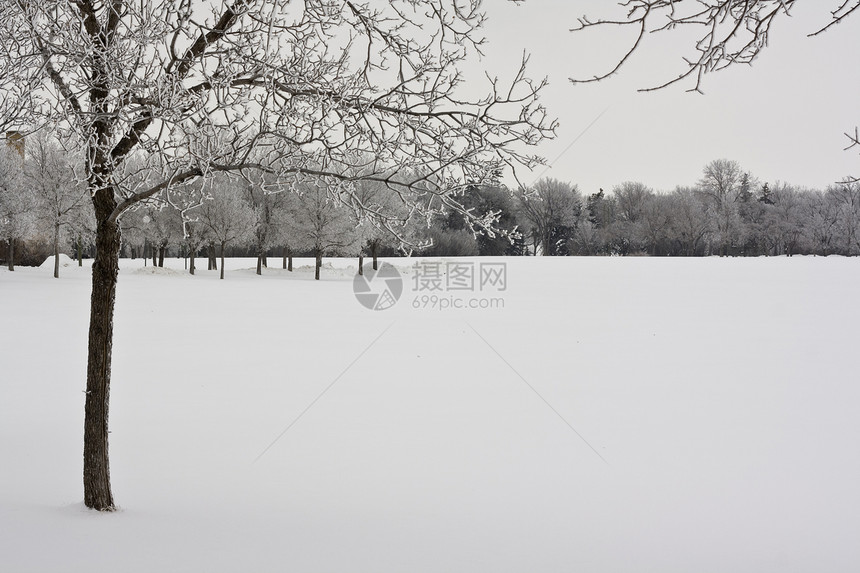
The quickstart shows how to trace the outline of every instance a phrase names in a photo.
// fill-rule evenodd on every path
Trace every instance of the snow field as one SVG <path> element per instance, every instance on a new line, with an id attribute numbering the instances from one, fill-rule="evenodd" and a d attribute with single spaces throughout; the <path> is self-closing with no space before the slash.
<path id="1" fill-rule="evenodd" d="M 367 311 L 351 295 L 355 260 L 334 260 L 314 282 L 309 260 L 296 260 L 296 273 L 282 271 L 276 258 L 261 278 L 253 274 L 253 260 L 229 260 L 226 281 L 212 271 L 183 275 L 181 260 L 168 259 L 169 269 L 140 268 L 141 261 L 122 260 L 116 315 L 111 412 L 111 465 L 114 494 L 123 510 L 107 516 L 86 511 L 81 504 L 81 448 L 89 270 L 63 266 L 59 281 L 46 269 L 0 270 L 0 294 L 8 306 L 0 328 L 5 367 L 0 381 L 0 571 L 458 571 L 719 572 L 854 571 L 860 564 L 860 493 L 857 357 L 860 267 L 854 258 L 763 259 L 509 258 L 504 309 L 439 312 L 411 308 L 410 260 L 390 259 L 405 273 L 405 297 L 389 311 Z"/>

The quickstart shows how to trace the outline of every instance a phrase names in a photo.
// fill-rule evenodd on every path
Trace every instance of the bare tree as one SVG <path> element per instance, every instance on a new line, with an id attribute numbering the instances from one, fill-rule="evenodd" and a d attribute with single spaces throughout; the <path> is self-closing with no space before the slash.
<path id="1" fill-rule="evenodd" d="M 482 48 L 480 28 L 485 16 L 478 0 L 372 0 L 368 2 L 320 0 L 227 0 L 214 2 L 95 0 L 10 0 L 0 5 L 0 109 L 3 123 L 26 127 L 44 123 L 55 125 L 85 154 L 85 182 L 92 198 L 97 225 L 89 338 L 84 443 L 84 499 L 86 506 L 106 511 L 115 508 L 109 480 L 108 413 L 113 321 L 120 242 L 119 217 L 135 205 L 191 180 L 227 171 L 267 170 L 280 180 L 314 177 L 340 194 L 359 178 L 382 181 L 393 190 L 419 188 L 456 209 L 450 190 L 497 180 L 500 170 L 537 164 L 522 144 L 532 145 L 551 135 L 555 125 L 536 102 L 542 84 L 527 79 L 524 61 L 506 82 L 490 77 L 487 95 L 469 101 L 460 91 L 460 62 Z M 152 176 L 140 185 L 123 170 L 132 153 L 141 153 Z M 370 159 L 360 166 L 351 162 L 360 150 Z M 394 173 L 413 173 L 409 179 L 395 179 Z"/>

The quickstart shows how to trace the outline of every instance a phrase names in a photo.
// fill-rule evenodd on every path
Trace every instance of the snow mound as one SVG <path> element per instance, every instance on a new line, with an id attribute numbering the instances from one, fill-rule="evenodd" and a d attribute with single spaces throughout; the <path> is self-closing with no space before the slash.
<path id="1" fill-rule="evenodd" d="M 68 267 L 73 266 L 77 264 L 75 260 L 71 258 L 67 255 L 61 253 L 59 256 L 59 262 L 61 267 Z M 40 265 L 40 268 L 52 269 L 54 266 L 54 255 L 47 257 L 45 261 Z"/>
<path id="2" fill-rule="evenodd" d="M 186 273 L 165 267 L 146 266 L 148 267 L 142 267 L 134 270 L 132 274 L 141 275 L 149 275 L 172 276 L 178 276 Z"/>

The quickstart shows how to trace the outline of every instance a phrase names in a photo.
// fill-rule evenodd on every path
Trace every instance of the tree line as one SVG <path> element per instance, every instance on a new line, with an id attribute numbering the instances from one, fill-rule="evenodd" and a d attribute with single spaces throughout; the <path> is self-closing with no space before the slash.
<path id="1" fill-rule="evenodd" d="M 189 273 L 195 274 L 197 257 L 205 257 L 208 270 L 219 270 L 224 277 L 224 256 L 256 256 L 258 275 L 274 255 L 282 258 L 282 268 L 291 270 L 294 255 L 315 258 L 315 276 L 319 279 L 323 256 L 351 256 L 372 258 L 375 270 L 378 257 L 414 253 L 428 256 L 621 255 L 679 256 L 860 255 L 860 184 L 851 178 L 821 190 L 801 188 L 785 183 L 763 183 L 734 161 L 722 159 L 707 164 L 698 183 L 661 194 L 639 182 L 626 182 L 586 195 L 574 184 L 543 178 L 530 187 L 511 191 L 500 186 L 474 186 L 460 199 L 469 216 L 458 210 L 438 210 L 434 216 L 418 221 L 381 182 L 359 182 L 354 190 L 364 205 L 386 210 L 394 229 L 370 222 L 322 186 L 308 184 L 285 190 L 262 179 L 216 176 L 203 185 L 187 185 L 176 194 L 182 201 L 163 200 L 141 205 L 121 217 L 123 255 L 152 260 L 152 265 L 163 266 L 166 255 L 186 257 Z M 79 167 L 75 156 L 43 136 L 34 138 L 24 152 L 20 144 L 5 147 L 0 164 L 0 231 L 5 244 L 4 259 L 13 270 L 18 246 L 24 263 L 39 264 L 50 253 L 71 252 L 79 259 L 93 255 L 94 222 L 85 185 L 75 182 Z M 493 232 L 470 224 L 475 216 L 492 222 Z M 59 257 L 55 257 L 55 277 L 59 271 Z"/>
<path id="2" fill-rule="evenodd" d="M 804 188 L 786 183 L 761 182 L 734 161 L 721 159 L 706 164 L 699 182 L 691 186 L 679 186 L 669 193 L 658 193 L 638 181 L 616 184 L 608 194 L 603 189 L 588 195 L 581 193 L 576 186 L 553 180 L 540 180 L 530 194 L 521 196 L 519 215 L 524 237 L 529 239 L 531 253 L 550 255 L 765 256 L 808 254 L 860 256 L 860 183 L 851 177 L 821 190 Z"/>

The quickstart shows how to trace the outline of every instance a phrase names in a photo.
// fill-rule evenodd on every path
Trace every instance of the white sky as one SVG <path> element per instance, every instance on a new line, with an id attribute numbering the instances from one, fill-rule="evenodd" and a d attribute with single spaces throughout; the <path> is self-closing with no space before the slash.
<path id="1" fill-rule="evenodd" d="M 718 158 L 734 159 L 763 181 L 782 181 L 821 189 L 849 174 L 860 175 L 860 152 L 843 150 L 848 142 L 844 134 L 860 122 L 860 79 L 856 59 L 860 49 L 860 17 L 855 15 L 820 37 L 805 37 L 826 22 L 837 0 L 818 0 L 799 3 L 790 17 L 776 21 L 769 47 L 751 67 L 739 67 L 706 77 L 703 95 L 685 92 L 691 84 L 678 85 L 655 93 L 636 93 L 637 88 L 653 87 L 683 72 L 682 54 L 690 54 L 692 42 L 676 34 L 651 35 L 644 49 L 615 76 L 598 84 L 572 85 L 567 79 L 572 76 L 585 77 L 609 70 L 611 58 L 620 56 L 627 45 L 617 31 L 608 28 L 586 34 L 568 32 L 583 13 L 592 16 L 616 14 L 615 3 L 608 0 L 528 0 L 522 5 L 496 0 L 484 3 L 489 17 L 485 31 L 489 43 L 481 66 L 493 75 L 510 76 L 524 50 L 530 53 L 530 78 L 549 77 L 550 83 L 541 100 L 560 124 L 557 139 L 541 146 L 537 151 L 551 162 L 561 155 L 543 175 L 578 184 L 586 194 L 629 180 L 641 181 L 659 191 L 697 182 L 705 163 Z M 606 113 L 565 152 L 581 132 L 606 109 Z M 528 184 L 539 176 L 541 169 L 523 178 Z"/>

